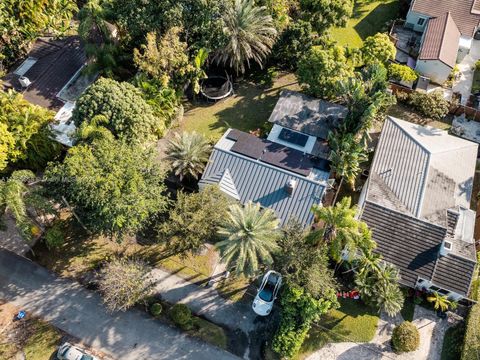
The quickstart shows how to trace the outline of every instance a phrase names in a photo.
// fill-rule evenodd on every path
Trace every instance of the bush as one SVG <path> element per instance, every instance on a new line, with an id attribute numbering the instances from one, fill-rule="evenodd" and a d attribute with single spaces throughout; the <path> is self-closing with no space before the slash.
<path id="1" fill-rule="evenodd" d="M 396 353 L 410 352 L 418 349 L 420 341 L 418 329 L 410 321 L 406 321 L 401 324 L 395 327 L 392 334 L 392 342 L 393 348 Z"/>
<path id="2" fill-rule="evenodd" d="M 159 303 L 153 303 L 150 308 L 150 312 L 153 316 L 157 317 L 161 314 L 163 309 L 161 304 Z"/>
<path id="3" fill-rule="evenodd" d="M 480 70 L 480 60 L 477 60 L 475 63 L 475 70 Z"/>
<path id="4" fill-rule="evenodd" d="M 480 332 L 478 329 L 478 325 L 480 322 L 480 303 L 477 303 L 471 308 L 470 313 L 467 319 L 466 329 L 464 342 L 461 360 L 477 360 L 480 350 Z"/>
<path id="5" fill-rule="evenodd" d="M 407 66 L 393 63 L 388 68 L 388 72 L 389 76 L 392 80 L 410 82 L 415 81 L 418 77 L 418 75 L 414 70 Z"/>
<path id="6" fill-rule="evenodd" d="M 429 94 L 417 92 L 412 92 L 405 100 L 403 95 L 399 95 L 402 93 L 397 93 L 397 98 L 399 101 L 406 102 L 418 111 L 423 115 L 430 118 L 434 120 L 440 120 L 448 114 L 450 107 L 450 102 L 444 98 L 442 91 L 435 91 Z"/>
<path id="7" fill-rule="evenodd" d="M 191 312 L 189 308 L 184 304 L 174 304 L 170 310 L 169 314 L 172 321 L 183 329 L 187 330 L 192 328 L 193 325 L 193 321 Z"/>
<path id="8" fill-rule="evenodd" d="M 50 228 L 46 231 L 45 238 L 45 242 L 48 249 L 50 250 L 58 248 L 63 244 L 65 239 L 64 238 L 63 232 L 61 228 L 57 223 Z"/>

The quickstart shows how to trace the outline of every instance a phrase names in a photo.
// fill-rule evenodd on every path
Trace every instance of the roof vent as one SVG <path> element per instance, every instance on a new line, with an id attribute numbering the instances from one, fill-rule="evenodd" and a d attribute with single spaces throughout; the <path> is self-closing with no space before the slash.
<path id="1" fill-rule="evenodd" d="M 285 187 L 285 189 L 288 195 L 291 196 L 292 196 L 295 189 L 297 185 L 297 181 L 293 179 L 289 179 Z"/>
<path id="2" fill-rule="evenodd" d="M 453 250 L 453 243 L 450 241 L 444 240 L 444 242 L 441 250 L 440 253 L 441 256 L 445 256 Z"/>
<path id="3" fill-rule="evenodd" d="M 24 76 L 20 76 L 18 80 L 19 80 L 20 85 L 24 88 L 28 87 L 31 83 L 31 82 L 28 78 Z"/>

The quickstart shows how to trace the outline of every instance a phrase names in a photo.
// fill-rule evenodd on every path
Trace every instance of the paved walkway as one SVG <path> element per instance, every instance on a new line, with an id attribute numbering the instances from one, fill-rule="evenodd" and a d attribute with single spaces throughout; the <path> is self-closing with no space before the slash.
<path id="1" fill-rule="evenodd" d="M 449 326 L 448 322 L 439 318 L 431 311 L 416 305 L 415 310 L 413 323 L 417 326 L 420 334 L 420 347 L 416 351 L 399 355 L 395 354 L 392 350 L 390 341 L 392 332 L 395 325 L 400 324 L 403 320 L 400 315 L 394 318 L 390 318 L 382 314 L 379 321 L 376 334 L 372 342 L 365 344 L 359 344 L 350 342 L 336 343 L 329 344 L 318 351 L 309 356 L 306 360 L 381 360 L 387 360 L 391 359 L 400 360 L 440 360 L 444 335 L 446 330 Z"/>
<path id="2" fill-rule="evenodd" d="M 238 359 L 234 355 L 213 346 L 190 337 L 173 328 L 168 326 L 140 311 L 134 310 L 123 313 L 108 314 L 105 309 L 98 294 L 86 290 L 75 282 L 57 277 L 44 268 L 26 259 L 4 250 L 0 250 L 0 297 L 50 322 L 57 327 L 78 338 L 87 345 L 97 349 L 118 360 L 155 359 L 193 359 L 197 360 L 230 359 Z"/>
<path id="3" fill-rule="evenodd" d="M 470 97 L 473 78 L 474 69 L 476 61 L 480 59 L 480 41 L 476 40 L 472 40 L 472 45 L 469 53 L 458 65 L 460 73 L 460 78 L 457 83 L 453 87 L 453 91 L 458 92 L 462 94 L 462 98 L 461 103 L 465 105 Z"/>

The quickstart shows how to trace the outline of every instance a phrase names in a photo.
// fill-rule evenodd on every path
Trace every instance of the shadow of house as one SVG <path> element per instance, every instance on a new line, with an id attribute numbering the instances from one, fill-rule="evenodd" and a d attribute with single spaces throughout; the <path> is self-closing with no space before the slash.
<path id="1" fill-rule="evenodd" d="M 357 33 L 364 41 L 367 37 L 375 35 L 382 27 L 386 27 L 386 21 L 393 20 L 398 16 L 399 10 L 399 5 L 397 1 L 390 1 L 392 2 L 380 4 L 359 22 L 353 27 Z M 362 11 L 361 8 L 357 10 L 354 10 L 354 17 L 359 18 L 366 11 Z"/>

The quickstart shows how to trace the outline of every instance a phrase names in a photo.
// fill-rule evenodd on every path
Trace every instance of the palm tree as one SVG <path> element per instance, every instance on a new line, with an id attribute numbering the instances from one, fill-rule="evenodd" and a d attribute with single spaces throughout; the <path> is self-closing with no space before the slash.
<path id="1" fill-rule="evenodd" d="M 433 291 L 427 298 L 427 301 L 432 302 L 435 310 L 440 310 L 443 312 L 447 311 L 449 307 L 456 307 L 456 304 L 452 301 L 449 300 L 447 296 L 439 294 L 437 291 Z"/>
<path id="2" fill-rule="evenodd" d="M 353 189 L 355 189 L 355 180 L 361 169 L 360 164 L 368 159 L 364 146 L 357 142 L 354 135 L 350 133 L 343 134 L 335 133 L 337 134 L 331 133 L 328 140 L 331 151 L 330 157 L 331 165 L 337 177 L 344 179 L 348 182 Z"/>
<path id="3" fill-rule="evenodd" d="M 316 237 L 320 237 L 324 241 L 329 244 L 331 256 L 335 261 L 340 262 L 342 257 L 342 253 L 344 249 L 350 252 L 355 251 L 357 238 L 360 235 L 359 230 L 359 223 L 355 218 L 357 209 L 356 206 L 351 207 L 351 201 L 350 197 L 345 197 L 334 206 L 326 207 L 319 205 L 313 205 L 312 211 L 317 219 L 323 222 L 323 228 L 317 232 Z"/>
<path id="4" fill-rule="evenodd" d="M 261 65 L 270 52 L 275 40 L 277 34 L 272 17 L 270 16 L 266 7 L 262 6 L 256 6 L 254 0 L 234 0 L 233 5 L 226 8 L 223 18 L 225 24 L 224 31 L 227 36 L 227 45 L 218 51 L 214 58 L 219 63 L 227 64 L 238 73 L 245 73 L 245 62 L 249 67 L 251 59 Z"/>
<path id="5" fill-rule="evenodd" d="M 217 247 L 228 268 L 235 267 L 235 271 L 236 275 L 253 276 L 258 270 L 261 263 L 268 265 L 273 262 L 272 253 L 277 250 L 277 245 L 276 241 L 279 235 L 278 229 L 279 221 L 276 217 L 274 212 L 270 209 L 261 210 L 259 203 L 255 204 L 250 201 L 244 206 L 237 204 L 230 205 L 227 218 L 219 228 L 218 233 L 223 240 L 217 243 Z"/>
<path id="6" fill-rule="evenodd" d="M 175 175 L 179 176 L 181 182 L 186 177 L 198 179 L 199 175 L 203 172 L 205 166 L 208 161 L 210 150 L 210 146 L 206 138 L 202 135 L 195 132 L 182 132 L 181 134 L 175 133 L 173 139 L 169 141 L 167 149 L 167 158 L 172 161 L 172 165 Z"/>

